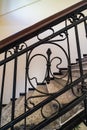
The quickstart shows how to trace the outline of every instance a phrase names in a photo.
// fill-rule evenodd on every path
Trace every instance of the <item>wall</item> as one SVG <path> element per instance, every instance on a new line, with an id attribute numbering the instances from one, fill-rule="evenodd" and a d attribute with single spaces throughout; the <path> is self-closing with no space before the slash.
<path id="1" fill-rule="evenodd" d="M 68 0 L 70 1 L 64 0 L 66 1 L 62 0 L 36 0 L 36 3 L 35 0 L 30 0 L 32 1 L 35 1 L 31 4 L 27 4 L 30 2 L 31 1 L 27 2 L 28 0 L 25 0 L 25 3 L 24 0 L 21 0 L 21 4 L 20 6 L 20 2 L 16 1 L 18 0 L 0 0 L 0 6 L 4 5 L 4 8 L 0 8 L 1 9 L 3 10 L 0 10 L 1 14 L 0 12 L 0 30 L 2 30 L 0 34 L 0 40 L 1 40 L 25 28 L 30 26 L 35 23 L 36 23 L 41 20 L 62 10 L 80 1 L 81 0 Z M 10 5 L 8 4 L 7 6 L 6 2 L 9 3 L 9 2 L 10 1 L 11 1 L 11 7 L 8 6 Z M 14 8 L 15 6 L 16 10 L 15 11 Z M 17 8 L 19 7 L 21 6 L 21 8 Z M 12 10 L 12 7 L 13 9 L 14 10 Z M 8 9 L 10 8 L 11 8 L 11 9 Z M 8 11 L 10 10 L 12 11 Z"/>

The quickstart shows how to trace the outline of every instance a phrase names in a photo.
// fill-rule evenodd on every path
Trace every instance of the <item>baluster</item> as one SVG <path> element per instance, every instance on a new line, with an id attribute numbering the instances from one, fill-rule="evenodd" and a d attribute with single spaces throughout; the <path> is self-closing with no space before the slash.
<path id="1" fill-rule="evenodd" d="M 86 94 L 85 95 L 84 106 L 85 112 L 85 119 L 84 123 L 87 127 L 87 84 L 84 84 L 83 87 L 82 91 L 84 91 L 82 92 Z"/>
<path id="2" fill-rule="evenodd" d="M 87 39 L 87 23 L 85 19 L 84 24 L 86 36 Z"/>
<path id="3" fill-rule="evenodd" d="M 4 89 L 5 78 L 6 68 L 6 62 L 3 67 L 2 82 L 1 89 L 0 104 L 0 126 L 1 128 L 1 124 L 2 112 L 2 105 L 3 101 Z M 7 54 L 7 52 L 5 52 L 4 60 L 5 58 L 6 60 Z"/>
<path id="4" fill-rule="evenodd" d="M 26 64 L 25 77 L 25 99 L 24 108 L 24 112 L 26 112 L 26 106 L 27 102 L 26 104 L 27 97 L 26 95 L 27 93 L 27 83 L 28 71 L 28 51 L 26 54 Z M 26 118 L 25 116 L 24 123 L 24 130 L 26 130 Z"/>
<path id="5" fill-rule="evenodd" d="M 11 121 L 13 121 L 15 116 L 15 103 L 16 91 L 16 87 L 17 73 L 17 58 L 18 60 L 17 56 L 14 60 L 14 71 L 13 80 L 13 84 L 12 97 L 12 110 L 11 117 Z M 16 46 L 14 51 L 15 55 L 18 51 L 18 46 Z M 11 130 L 14 130 L 14 126 L 13 127 L 12 125 Z"/>
<path id="6" fill-rule="evenodd" d="M 48 57 L 47 62 L 47 66 L 46 79 L 47 83 L 51 82 L 50 81 L 50 68 L 51 64 L 50 61 L 50 57 L 52 53 L 50 49 L 50 47 L 47 51 L 47 55 Z"/>
<path id="7" fill-rule="evenodd" d="M 82 66 L 81 53 L 80 45 L 79 38 L 78 29 L 76 24 L 75 27 L 74 25 L 76 39 L 77 51 L 79 62 L 78 60 L 79 64 L 80 72 L 80 76 L 83 76 L 83 70 Z M 78 19 L 77 18 L 75 15 L 73 18 L 74 22 Z M 84 83 L 83 80 L 82 83 Z"/>
<path id="8" fill-rule="evenodd" d="M 69 38 L 68 33 L 68 29 L 66 32 L 67 43 L 68 55 L 68 66 L 69 74 L 70 82 L 72 82 L 72 77 L 71 66 L 71 62 L 70 49 Z M 67 29 L 67 21 L 65 21 L 65 26 Z"/>

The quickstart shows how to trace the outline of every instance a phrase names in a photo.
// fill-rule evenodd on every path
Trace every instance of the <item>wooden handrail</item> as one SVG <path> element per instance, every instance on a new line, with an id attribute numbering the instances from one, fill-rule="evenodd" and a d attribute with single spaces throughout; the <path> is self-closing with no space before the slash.
<path id="1" fill-rule="evenodd" d="M 57 13 L 37 23 L 17 33 L 11 36 L 10 36 L 7 38 L 1 41 L 0 42 L 0 51 L 4 49 L 6 47 L 11 46 L 17 44 L 19 44 L 24 41 L 29 39 L 29 38 L 34 36 L 40 32 L 38 31 L 42 31 L 40 30 L 44 28 L 45 30 L 47 26 L 48 27 L 52 26 L 52 24 L 55 24 L 56 26 L 56 22 L 55 22 L 57 19 L 57 24 L 59 19 L 59 23 L 63 18 L 64 16 L 66 19 L 66 15 L 68 17 L 69 15 L 75 11 L 78 11 L 79 9 L 81 10 L 84 8 L 82 7 L 87 8 L 87 1 L 85 0 L 84 1 L 80 1 L 80 2 L 73 5 L 65 9 L 64 10 Z"/>

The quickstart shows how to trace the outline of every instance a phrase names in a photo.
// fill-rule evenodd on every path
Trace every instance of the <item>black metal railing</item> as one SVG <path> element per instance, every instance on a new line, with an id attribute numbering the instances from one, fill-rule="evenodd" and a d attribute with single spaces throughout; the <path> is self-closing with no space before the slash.
<path id="1" fill-rule="evenodd" d="M 0 56 L 1 54 L 0 63 L 0 72 L 1 76 L 0 81 L 1 88 L 0 89 L 0 130 L 5 130 L 9 129 L 13 130 L 23 128 L 21 129 L 27 130 L 27 128 L 31 130 L 36 130 L 44 128 L 46 126 L 50 125 L 51 122 L 55 122 L 56 126 L 52 125 L 51 128 L 54 127 L 59 130 L 64 129 L 64 130 L 68 129 L 72 129 L 82 121 L 87 125 L 87 72 L 86 68 L 84 69 L 82 58 L 84 53 L 87 53 L 87 47 L 86 43 L 87 39 L 87 1 L 82 1 L 50 17 L 10 37 L 5 39 L 0 42 Z M 65 118 L 67 114 L 72 110 L 73 106 L 76 110 L 73 116 Z M 78 58 L 78 62 L 74 63 L 79 67 L 74 69 L 72 67 L 72 63 L 75 62 L 76 58 Z M 58 84 L 50 91 L 52 80 Z M 23 92 L 24 97 L 19 97 L 19 93 Z M 67 103 L 64 95 L 67 95 L 68 102 Z M 8 104 L 4 107 L 3 106 L 4 104 Z M 54 90 L 56 86 L 56 92 Z M 32 92 L 28 90 L 34 90 Z M 61 101 L 61 95 L 63 99 Z M 61 86 L 61 89 L 58 87 Z M 65 119 L 65 121 L 61 121 Z M 72 100 L 69 99 L 72 98 Z"/>

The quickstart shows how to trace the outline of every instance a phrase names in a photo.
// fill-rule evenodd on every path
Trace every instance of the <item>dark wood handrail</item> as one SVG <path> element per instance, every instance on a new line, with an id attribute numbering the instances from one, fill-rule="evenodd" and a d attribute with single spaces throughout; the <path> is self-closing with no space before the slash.
<path id="1" fill-rule="evenodd" d="M 75 11 L 79 11 L 77 10 L 84 8 L 82 7 L 87 8 L 87 1 L 85 0 L 84 1 L 80 1 L 80 2 L 73 5 L 65 9 L 64 10 L 57 13 L 37 23 L 17 33 L 11 36 L 10 36 L 7 38 L 1 41 L 0 42 L 0 51 L 4 49 L 3 48 L 17 44 L 19 44 L 24 41 L 29 39 L 31 37 L 35 35 L 36 34 L 38 34 L 39 30 L 40 32 L 42 28 L 46 29 L 46 27 L 50 27 L 50 24 L 52 27 L 52 23 L 56 24 L 55 20 L 56 22 L 56 19 L 58 23 L 58 19 L 60 21 L 63 17 L 70 16 L 68 15 L 74 12 Z"/>

